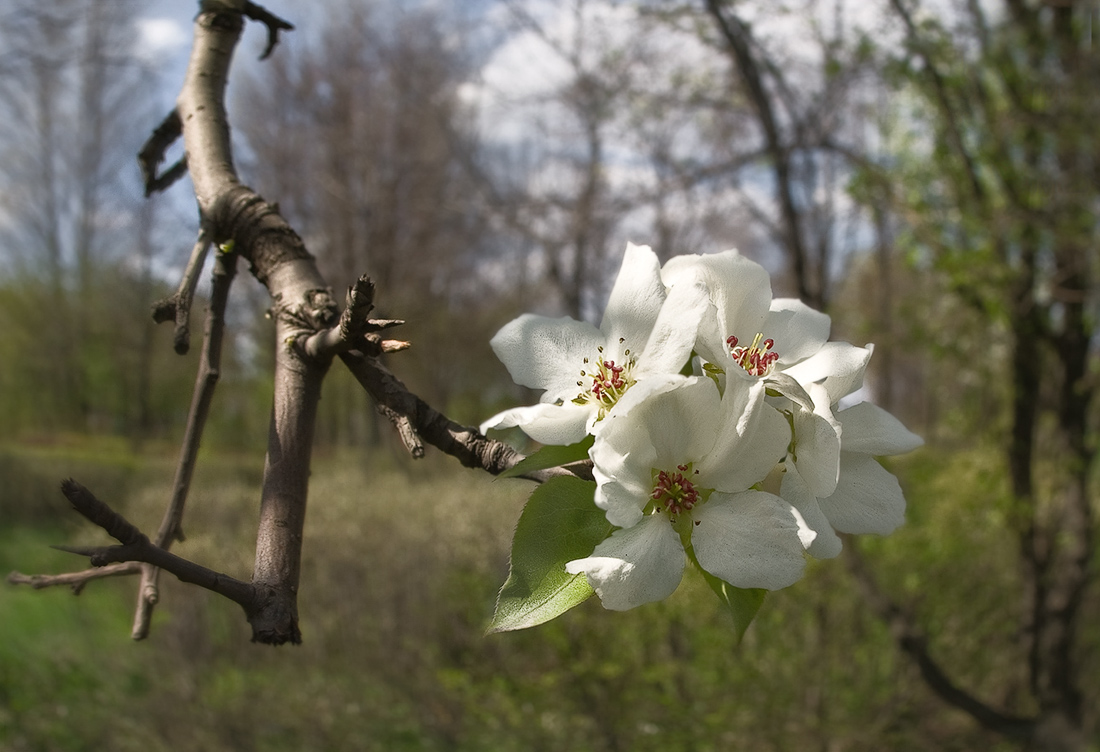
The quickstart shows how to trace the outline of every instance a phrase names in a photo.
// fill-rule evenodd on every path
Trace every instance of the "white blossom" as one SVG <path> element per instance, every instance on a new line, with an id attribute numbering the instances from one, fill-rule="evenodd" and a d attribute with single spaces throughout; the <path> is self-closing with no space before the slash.
<path id="1" fill-rule="evenodd" d="M 604 419 L 615 412 L 618 402 L 629 390 L 640 389 L 652 377 L 678 373 L 687 363 L 706 304 L 705 292 L 698 286 L 682 285 L 670 295 L 661 279 L 659 261 L 649 247 L 629 244 L 599 328 L 568 318 L 554 318 L 525 314 L 506 325 L 491 339 L 491 346 L 517 383 L 543 391 L 539 404 L 507 410 L 486 421 L 480 430 L 517 426 L 540 443 L 563 445 L 578 442 L 588 433 L 595 433 Z"/>
<path id="2" fill-rule="evenodd" d="M 791 584 L 801 577 L 804 561 L 797 521 L 790 506 L 774 495 L 753 489 L 785 454 L 790 438 L 788 423 L 764 402 L 764 383 L 740 383 L 721 394 L 709 377 L 673 377 L 622 414 L 614 416 L 597 436 L 590 453 L 597 482 L 595 502 L 618 529 L 588 557 L 567 563 L 566 570 L 574 574 L 583 572 L 607 609 L 622 610 L 667 597 L 678 586 L 689 546 L 702 569 L 736 587 L 778 589 Z"/>

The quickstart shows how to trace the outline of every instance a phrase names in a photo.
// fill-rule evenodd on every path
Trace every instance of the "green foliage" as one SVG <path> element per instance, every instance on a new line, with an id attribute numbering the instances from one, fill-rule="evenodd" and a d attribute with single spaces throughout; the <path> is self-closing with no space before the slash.
<path id="1" fill-rule="evenodd" d="M 672 598 L 622 613 L 605 611 L 594 597 L 540 628 L 483 636 L 497 587 L 507 571 L 508 543 L 530 484 L 517 481 L 488 482 L 483 475 L 455 468 L 439 458 L 401 467 L 345 452 L 317 457 L 306 532 L 300 602 L 304 645 L 278 650 L 248 644 L 249 629 L 236 605 L 166 577 L 151 636 L 144 644 L 128 639 L 135 579 L 92 583 L 77 599 L 67 592 L 0 587 L 0 749 L 179 751 L 183 752 L 338 750 L 515 752 L 530 750 L 693 750 L 838 748 L 855 752 L 1012 749 L 959 714 L 945 713 L 866 606 L 840 561 L 811 562 L 803 581 L 770 594 L 738 646 L 728 611 L 699 577 L 686 578 Z M 1013 697 L 1024 660 L 1011 629 L 1018 593 L 999 456 L 980 447 L 952 453 L 925 449 L 893 467 L 909 493 L 910 524 L 890 537 L 858 542 L 891 593 L 916 597 L 921 622 L 934 636 L 931 649 L 987 698 Z M 201 462 L 178 553 L 237 576 L 250 574 L 259 460 L 219 452 Z M 128 455 L 120 441 L 97 470 L 92 444 L 35 455 L 22 486 L 36 498 L 55 498 L 52 513 L 70 517 L 52 475 L 76 475 L 147 528 L 158 524 L 172 474 L 171 458 Z M 0 568 L 57 572 L 75 566 L 74 557 L 45 547 L 48 543 L 103 542 L 103 533 L 19 512 L 22 493 L 8 498 L 0 529 Z M 1084 642 L 1100 645 L 1100 617 L 1090 605 Z M 1100 666 L 1086 656 L 1085 691 L 1095 693 Z M 997 554 L 979 563 L 975 549 Z"/>
<path id="2" fill-rule="evenodd" d="M 75 303 L 72 294 L 59 295 L 51 286 L 31 274 L 15 273 L 0 280 L 0 326 L 6 334 L 0 340 L 0 417 L 8 439 L 19 437 L 42 443 L 57 441 L 59 436 L 85 434 L 125 437 L 136 442 L 180 437 L 194 384 L 202 335 L 204 301 L 196 299 L 191 318 L 192 350 L 184 357 L 172 350 L 172 330 L 169 324 L 157 327 L 149 314 L 152 301 L 169 293 L 167 286 L 143 281 L 123 264 L 104 264 L 93 269 L 94 290 Z M 270 336 L 270 321 L 266 329 L 227 337 L 207 443 L 237 448 L 263 446 L 270 404 L 270 377 L 242 354 L 250 351 L 238 344 Z M 52 325 L 43 325 L 42 312 L 51 311 Z"/>
<path id="3" fill-rule="evenodd" d="M 567 446 L 544 446 L 526 457 L 514 466 L 497 476 L 503 478 L 517 477 L 538 471 L 562 466 L 587 459 L 589 450 L 594 442 L 594 437 L 590 435 L 580 442 Z"/>
<path id="4" fill-rule="evenodd" d="M 762 606 L 768 591 L 761 589 L 747 589 L 734 587 L 727 582 L 711 574 L 698 564 L 693 555 L 691 559 L 707 584 L 729 611 L 734 623 L 734 633 L 739 643 L 745 633 Z"/>
<path id="5" fill-rule="evenodd" d="M 611 533 L 611 528 L 603 511 L 593 504 L 596 483 L 565 476 L 554 478 L 536 488 L 520 516 L 513 539 L 509 575 L 499 594 L 495 613 L 488 631 L 497 632 L 531 627 L 553 619 L 589 598 L 594 592 L 583 574 L 570 575 L 564 570 L 567 562 L 590 555 L 594 547 Z"/>

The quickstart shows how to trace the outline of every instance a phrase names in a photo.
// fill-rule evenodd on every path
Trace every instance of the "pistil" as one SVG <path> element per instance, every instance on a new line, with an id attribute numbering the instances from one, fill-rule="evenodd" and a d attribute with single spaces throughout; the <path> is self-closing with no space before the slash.
<path id="1" fill-rule="evenodd" d="M 674 523 L 679 515 L 692 510 L 702 499 L 698 490 L 688 476 L 696 474 L 689 465 L 678 465 L 676 473 L 663 470 L 657 472 L 654 482 L 654 488 L 651 497 L 657 508 L 668 513 Z"/>

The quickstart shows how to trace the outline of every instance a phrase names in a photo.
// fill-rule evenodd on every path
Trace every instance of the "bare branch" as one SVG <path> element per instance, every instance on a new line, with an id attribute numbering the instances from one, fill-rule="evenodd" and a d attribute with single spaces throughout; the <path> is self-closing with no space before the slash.
<path id="1" fill-rule="evenodd" d="M 849 570 L 855 578 L 868 604 L 888 626 L 900 650 L 915 661 L 925 682 L 934 693 L 950 705 L 965 712 L 985 728 L 1011 738 L 1027 739 L 1036 731 L 1037 719 L 1010 715 L 999 712 L 956 685 L 928 651 L 927 639 L 910 614 L 892 600 L 882 591 L 859 551 L 854 540 L 849 537 L 845 542 L 843 553 Z"/>
<path id="2" fill-rule="evenodd" d="M 343 313 L 335 326 L 319 331 L 299 343 L 305 356 L 310 359 L 328 359 L 341 352 L 358 349 L 368 355 L 378 355 L 384 352 L 397 352 L 408 348 L 410 343 L 398 340 L 385 340 L 378 334 L 382 331 L 403 324 L 403 320 L 389 319 L 377 320 L 368 318 L 373 307 L 374 283 L 364 274 L 348 291 Z"/>
<path id="3" fill-rule="evenodd" d="M 156 546 L 135 526 L 96 497 L 85 487 L 71 479 L 62 483 L 62 491 L 76 510 L 90 521 L 101 527 L 122 544 L 117 546 L 99 547 L 56 547 L 64 550 L 88 556 L 93 566 L 100 567 L 119 562 L 145 562 L 170 572 L 184 582 L 198 585 L 224 596 L 237 603 L 250 615 L 257 610 L 257 589 L 249 584 L 176 556 Z"/>
<path id="4" fill-rule="evenodd" d="M 168 150 L 184 132 L 184 125 L 179 119 L 179 112 L 174 109 L 166 115 L 163 121 L 155 128 L 138 155 L 138 164 L 141 168 L 141 174 L 145 184 L 145 197 L 149 198 L 153 193 L 167 189 L 187 172 L 187 155 L 180 157 L 178 162 L 158 176 L 155 171 L 161 165 Z"/>
<path id="5" fill-rule="evenodd" d="M 184 85 L 177 102 L 196 196 L 211 237 L 234 241 L 236 251 L 251 263 L 251 272 L 270 290 L 274 303 L 277 342 L 272 419 L 261 494 L 253 585 L 264 598 L 249 615 L 254 640 L 271 644 L 301 641 L 297 615 L 297 591 L 314 424 L 321 383 L 329 363 L 306 360 L 298 349 L 286 345 L 335 323 L 337 309 L 316 264 L 299 237 L 271 204 L 240 183 L 234 170 L 224 98 L 230 60 L 241 33 L 243 3 L 205 1 L 195 24 L 195 41 Z"/>
<path id="6" fill-rule="evenodd" d="M 139 152 L 138 159 L 145 187 L 145 196 L 149 197 L 156 192 L 164 191 L 185 174 L 187 169 L 187 159 L 186 154 L 166 171 L 158 175 L 157 169 L 165 157 L 167 150 L 182 134 L 182 124 L 177 110 L 173 109 L 157 127 Z"/>
<path id="7" fill-rule="evenodd" d="M 184 508 L 197 460 L 201 439 L 220 372 L 221 356 L 229 291 L 236 271 L 237 254 L 224 252 L 217 254 L 213 276 L 211 299 L 204 330 L 204 342 L 170 501 L 155 540 L 156 545 L 167 550 L 175 540 L 183 541 L 182 520 Z M 148 635 L 153 607 L 159 599 L 158 584 L 158 569 L 151 566 L 143 566 L 131 637 L 136 640 L 144 639 Z"/>
<path id="8" fill-rule="evenodd" d="M 69 586 L 77 596 L 90 581 L 110 577 L 131 575 L 141 571 L 141 564 L 137 562 L 128 562 L 75 572 L 52 575 L 37 574 L 33 575 L 27 575 L 17 572 L 11 572 L 6 579 L 9 584 L 18 585 L 28 585 L 34 589 L 42 589 L 58 586 Z"/>
<path id="9" fill-rule="evenodd" d="M 155 165 L 181 129 L 202 227 L 179 291 L 158 308 L 158 319 L 177 321 L 176 349 L 187 349 L 188 315 L 203 260 L 211 242 L 233 243 L 233 251 L 218 254 L 213 298 L 207 320 L 203 354 L 170 503 L 154 542 L 76 482 L 66 481 L 64 491 L 80 513 L 115 536 L 120 546 L 62 548 L 88 556 L 99 570 L 53 577 L 11 576 L 12 581 L 39 587 L 66 582 L 77 588 L 94 577 L 143 572 L 133 633 L 138 640 L 147 634 L 151 610 L 157 599 L 157 572 L 162 568 L 182 580 L 224 595 L 244 607 L 255 641 L 272 644 L 300 643 L 297 597 L 313 435 L 322 381 L 337 351 L 397 427 L 410 451 L 419 456 L 430 443 L 467 465 L 498 474 L 523 459 L 514 449 L 449 420 L 411 393 L 376 358 L 409 346 L 404 341 L 383 339 L 382 333 L 401 321 L 369 319 L 374 288 L 365 276 L 350 290 L 344 314 L 339 317 L 331 292 L 305 245 L 275 207 L 239 181 L 233 165 L 224 98 L 230 60 L 241 31 L 246 5 L 255 13 L 257 8 L 240 0 L 203 0 L 187 75 L 173 117 L 162 126 L 161 135 L 143 153 L 143 166 Z M 272 416 L 261 494 L 255 560 L 251 583 L 228 577 L 168 552 L 173 540 L 182 540 L 181 521 L 199 444 L 217 377 L 226 303 L 236 254 L 248 260 L 253 275 L 271 292 L 277 346 Z M 536 482 L 563 472 L 591 478 L 591 468 L 582 464 L 530 474 Z"/>
<path id="10" fill-rule="evenodd" d="M 387 418 L 394 427 L 403 445 L 412 457 L 418 459 L 423 458 L 425 454 L 425 448 L 421 438 L 408 416 L 400 413 L 384 405 L 378 405 L 378 412 Z"/>
<path id="11" fill-rule="evenodd" d="M 360 383 L 379 404 L 384 413 L 393 420 L 400 417 L 399 432 L 411 432 L 439 450 L 454 457 L 465 467 L 479 468 L 496 476 L 517 464 L 525 457 L 506 444 L 486 437 L 476 429 L 456 423 L 434 409 L 413 393 L 377 359 L 354 352 L 340 354 L 341 359 Z M 556 475 L 566 474 L 591 479 L 591 468 L 585 462 L 563 468 L 557 468 L 524 476 L 539 483 Z M 405 445 L 413 451 L 422 445 L 421 441 L 402 435 Z"/>
<path id="12" fill-rule="evenodd" d="M 963 161 L 971 192 L 980 205 L 985 201 L 986 193 L 979 176 L 974 159 L 963 138 L 957 109 L 950 99 L 944 77 L 923 43 L 912 14 L 902 0 L 890 0 L 891 5 L 906 27 L 908 43 L 920 58 L 932 89 L 944 123 L 949 141 L 958 155 Z"/>
<path id="13" fill-rule="evenodd" d="M 171 320 L 175 322 L 174 349 L 179 354 L 186 354 L 189 349 L 190 337 L 189 316 L 198 282 L 211 241 L 204 227 L 201 227 L 179 287 L 175 294 L 154 304 L 153 318 L 158 324 Z"/>
<path id="14" fill-rule="evenodd" d="M 809 280 L 807 255 L 802 234 L 802 222 L 794 195 L 790 147 L 784 142 L 773 103 L 765 88 L 763 70 L 767 65 L 754 50 L 755 42 L 749 27 L 731 11 L 725 12 L 722 0 L 706 0 L 706 9 L 713 19 L 727 46 L 732 59 L 756 111 L 766 141 L 768 153 L 774 164 L 777 197 L 782 215 L 784 231 L 783 238 L 790 253 L 800 298 L 819 309 L 824 309 L 825 289 L 811 290 L 808 285 Z"/>
<path id="15" fill-rule="evenodd" d="M 268 34 L 268 41 L 264 51 L 258 59 L 263 60 L 269 57 L 278 42 L 278 35 L 281 30 L 294 30 L 293 25 L 263 8 L 251 2 L 246 2 L 244 6 L 244 14 L 249 18 L 262 22 L 267 26 Z"/>

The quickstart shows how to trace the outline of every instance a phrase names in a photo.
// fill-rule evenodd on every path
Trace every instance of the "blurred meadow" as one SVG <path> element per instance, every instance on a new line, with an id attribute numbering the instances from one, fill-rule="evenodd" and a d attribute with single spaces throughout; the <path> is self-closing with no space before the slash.
<path id="1" fill-rule="evenodd" d="M 484 635 L 497 590 L 506 573 L 509 535 L 529 488 L 522 480 L 493 481 L 438 459 L 378 461 L 348 450 L 323 451 L 314 468 L 301 593 L 303 645 L 274 649 L 248 644 L 248 627 L 234 604 L 166 576 L 151 636 L 142 643 L 128 639 L 135 590 L 131 579 L 93 582 L 77 597 L 63 587 L 39 592 L 9 586 L 0 591 L 0 750 L 790 750 L 960 750 L 1012 748 L 944 705 L 924 687 L 915 667 L 898 655 L 887 630 L 867 608 L 839 562 L 813 562 L 803 582 L 771 595 L 740 647 L 731 636 L 729 618 L 699 577 L 692 575 L 669 601 L 622 613 L 605 612 L 595 598 L 554 622 L 522 632 Z M 888 539 L 859 541 L 893 591 L 913 597 L 936 635 L 932 647 L 964 681 L 997 698 L 1020 684 L 1011 628 L 1015 595 L 1011 540 L 1003 525 L 1004 490 L 996 480 L 996 459 L 979 451 L 946 454 L 929 450 L 896 465 L 911 507 L 908 525 Z M 91 440 L 66 446 L 8 447 L 2 453 L 0 562 L 6 571 L 67 571 L 75 557 L 46 547 L 55 542 L 102 543 L 104 536 L 80 522 L 57 491 L 58 473 L 79 476 L 139 525 L 155 525 L 169 487 L 173 458 L 165 451 L 136 454 L 110 442 Z M 256 455 L 212 452 L 203 458 L 179 553 L 240 577 L 250 570 L 255 488 L 262 467 Z M 1094 627 L 1086 637 L 1094 650 L 1100 634 Z"/>
<path id="2" fill-rule="evenodd" d="M 809 562 L 803 581 L 770 595 L 739 646 L 728 613 L 692 571 L 671 599 L 622 613 L 603 610 L 595 597 L 553 622 L 521 632 L 485 635 L 507 569 L 511 533 L 532 485 L 473 472 L 434 452 L 411 460 L 357 383 L 336 363 L 325 381 L 313 461 L 299 601 L 302 646 L 253 646 L 243 613 L 229 601 L 165 575 L 149 638 L 130 640 L 137 577 L 96 580 L 80 591 L 0 586 L 0 751 L 567 750 L 578 752 L 1100 750 L 1100 604 L 1095 587 L 1098 304 L 1100 63 L 1092 29 L 1100 14 L 1095 2 L 736 2 L 481 0 L 458 3 L 339 0 L 302 4 L 273 0 L 265 6 L 298 26 L 262 64 L 263 31 L 249 24 L 232 70 L 228 104 L 239 171 L 299 232 L 338 294 L 365 272 L 377 283 L 377 316 L 407 319 L 396 335 L 414 344 L 385 362 L 427 403 L 467 426 L 538 396 L 513 384 L 487 343 L 500 326 L 524 310 L 597 322 L 627 241 L 651 245 L 660 258 L 737 248 L 772 271 L 774 295 L 800 298 L 832 316 L 832 338 L 876 346 L 861 396 L 889 410 L 927 441 L 921 450 L 883 461 L 905 489 L 908 522 L 889 537 L 846 538 L 899 618 L 888 624 L 847 558 Z M 84 559 L 49 547 L 110 542 L 70 510 L 58 483 L 73 477 L 148 533 L 156 530 L 169 497 L 197 365 L 208 282 L 204 276 L 191 316 L 191 353 L 175 355 L 170 327 L 152 324 L 150 305 L 176 290 L 197 227 L 189 179 L 146 201 L 133 157 L 179 93 L 195 4 L 165 0 L 10 0 L 0 12 L 0 572 L 35 574 L 82 570 Z M 275 346 L 267 293 L 241 266 L 232 292 L 224 362 L 176 553 L 247 581 L 252 570 Z M 961 696 L 997 713 L 984 725 L 942 696 L 906 647 L 923 649 Z M 1012 735 L 1014 719 L 1052 718 L 1072 725 L 1071 744 Z"/>

